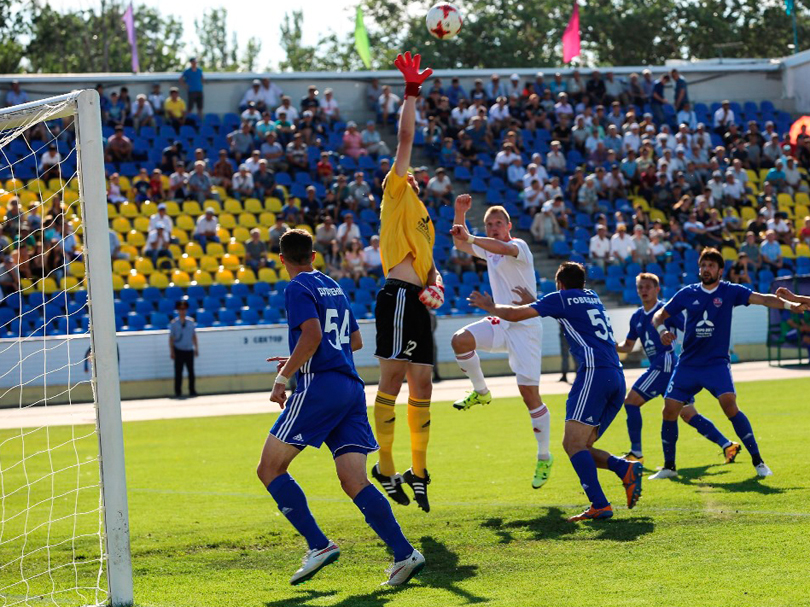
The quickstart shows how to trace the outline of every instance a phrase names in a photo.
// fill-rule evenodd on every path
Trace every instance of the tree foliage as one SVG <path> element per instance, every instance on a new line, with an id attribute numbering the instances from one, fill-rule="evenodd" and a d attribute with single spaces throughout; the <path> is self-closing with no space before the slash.
<path id="1" fill-rule="evenodd" d="M 14 73 L 19 71 L 21 60 L 24 54 L 24 47 L 20 40 L 20 33 L 24 26 L 24 17 L 20 12 L 16 11 L 12 0 L 0 0 L 0 73 Z"/>
<path id="2" fill-rule="evenodd" d="M 229 40 L 227 21 L 227 9 L 222 7 L 208 10 L 204 12 L 200 20 L 195 20 L 195 25 L 198 35 L 197 56 L 201 65 L 205 70 L 213 72 L 244 71 L 252 71 L 255 67 L 256 62 L 261 49 L 261 43 L 256 37 L 251 37 L 246 43 L 244 50 L 240 51 L 239 43 L 235 32 L 231 35 Z"/>

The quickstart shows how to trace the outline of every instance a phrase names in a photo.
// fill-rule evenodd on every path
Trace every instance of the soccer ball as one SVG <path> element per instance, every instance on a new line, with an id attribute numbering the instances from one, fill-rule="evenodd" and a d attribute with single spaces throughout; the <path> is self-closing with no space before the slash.
<path id="1" fill-rule="evenodd" d="M 446 3 L 435 5 L 429 9 L 426 18 L 426 22 L 427 28 L 431 35 L 439 39 L 444 40 L 455 37 L 461 29 L 463 21 L 460 13 L 457 7 L 452 4 Z"/>

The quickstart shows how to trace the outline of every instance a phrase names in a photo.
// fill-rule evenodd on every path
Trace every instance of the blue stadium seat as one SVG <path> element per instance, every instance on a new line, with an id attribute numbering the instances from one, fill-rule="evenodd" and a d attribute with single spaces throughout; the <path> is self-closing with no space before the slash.
<path id="1" fill-rule="evenodd" d="M 240 297 L 244 300 L 250 294 L 250 290 L 248 286 L 241 283 L 237 283 L 231 286 L 231 294 Z"/>
<path id="2" fill-rule="evenodd" d="M 470 171 L 465 167 L 461 165 L 457 165 L 454 169 L 454 176 L 455 180 L 460 181 L 470 181 L 472 178 Z"/>
<path id="3" fill-rule="evenodd" d="M 375 294 L 368 290 L 359 288 L 354 291 L 354 301 L 357 303 L 364 304 L 368 306 L 372 305 L 375 300 Z"/>
<path id="4" fill-rule="evenodd" d="M 142 290 L 141 295 L 142 298 L 150 302 L 157 302 L 163 298 L 163 294 L 161 290 L 155 287 L 147 287 Z"/>
<path id="5" fill-rule="evenodd" d="M 258 294 L 249 294 L 246 299 L 246 306 L 253 309 L 260 310 L 265 307 L 265 298 Z"/>
<path id="6" fill-rule="evenodd" d="M 121 300 L 131 304 L 135 302 L 139 298 L 139 294 L 136 290 L 129 288 L 123 288 L 119 293 L 119 297 Z"/>
<path id="7" fill-rule="evenodd" d="M 359 279 L 359 285 L 358 285 L 360 289 L 372 291 L 372 292 L 377 290 L 377 283 L 373 277 L 368 276 L 364 276 Z"/>
<path id="8" fill-rule="evenodd" d="M 241 320 L 243 324 L 250 325 L 256 325 L 260 324 L 260 318 L 259 313 L 257 309 L 251 308 L 246 307 L 241 310 Z"/>
<path id="9" fill-rule="evenodd" d="M 144 330 L 146 324 L 144 317 L 139 314 L 135 312 L 130 312 L 127 316 L 127 326 L 126 330 L 131 331 L 140 331 Z"/>
<path id="10" fill-rule="evenodd" d="M 215 311 L 221 307 L 221 299 L 217 297 L 211 296 L 210 295 L 204 297 L 202 305 L 203 308 L 209 311 Z"/>
<path id="11" fill-rule="evenodd" d="M 265 297 L 269 295 L 272 289 L 269 283 L 263 281 L 259 281 L 253 285 L 253 289 L 255 294 Z"/>
<path id="12" fill-rule="evenodd" d="M 476 286 L 480 284 L 480 280 L 478 274 L 473 271 L 464 271 L 461 277 L 461 283 L 469 285 Z"/>
<path id="13" fill-rule="evenodd" d="M 138 299 L 135 303 L 135 312 L 142 315 L 147 316 L 156 310 L 152 302 L 142 299 Z"/>
<path id="14" fill-rule="evenodd" d="M 563 241 L 555 241 L 552 246 L 552 250 L 551 252 L 552 256 L 561 257 L 566 257 L 570 255 L 571 251 L 569 246 L 567 242 Z"/>
<path id="15" fill-rule="evenodd" d="M 233 310 L 237 311 L 241 309 L 244 305 L 244 301 L 240 296 L 235 296 L 231 294 L 226 296 L 224 300 L 224 307 L 229 310 Z"/>
<path id="16" fill-rule="evenodd" d="M 589 241 L 585 240 L 575 239 L 573 242 L 573 248 L 574 252 L 578 253 L 584 256 L 589 256 Z"/>
<path id="17" fill-rule="evenodd" d="M 626 266 L 625 271 L 626 276 L 630 277 L 634 277 L 641 273 L 642 269 L 639 263 L 631 262 Z"/>
<path id="18" fill-rule="evenodd" d="M 624 288 L 621 278 L 613 276 L 608 276 L 606 279 L 605 289 L 610 292 L 616 293 L 623 292 Z"/>
<path id="19" fill-rule="evenodd" d="M 599 266 L 595 265 L 588 266 L 588 280 L 594 282 L 601 282 L 605 280 L 605 274 L 603 269 Z"/>
<path id="20" fill-rule="evenodd" d="M 655 262 L 647 263 L 645 270 L 646 272 L 654 274 L 660 278 L 664 275 L 663 269 L 659 264 Z"/>
<path id="21" fill-rule="evenodd" d="M 278 309 L 270 307 L 266 307 L 262 312 L 262 318 L 265 324 L 277 324 L 281 321 L 281 317 Z"/>
<path id="22" fill-rule="evenodd" d="M 213 326 L 235 326 L 237 323 L 237 315 L 235 310 L 220 309 L 217 314 L 218 320 L 214 322 Z"/>
<path id="23" fill-rule="evenodd" d="M 152 329 L 157 330 L 163 330 L 168 328 L 169 321 L 169 317 L 165 314 L 160 312 L 155 312 L 150 315 L 150 324 Z"/>
<path id="24" fill-rule="evenodd" d="M 173 302 L 175 302 L 182 298 L 184 294 L 182 288 L 172 285 L 163 290 L 162 294 L 163 298 L 170 300 Z"/>
<path id="25" fill-rule="evenodd" d="M 474 193 L 483 193 L 487 192 L 487 185 L 485 180 L 479 178 L 473 177 L 470 182 L 470 191 Z"/>
<path id="26" fill-rule="evenodd" d="M 193 297 L 198 300 L 202 300 L 206 295 L 205 288 L 199 285 L 190 285 L 187 290 L 187 294 L 189 297 Z"/>
<path id="27" fill-rule="evenodd" d="M 209 287 L 208 295 L 221 299 L 225 299 L 223 298 L 228 294 L 228 290 L 226 286 L 217 283 Z"/>
<path id="28" fill-rule="evenodd" d="M 163 298 L 158 301 L 158 312 L 164 313 L 170 317 L 174 315 L 176 302 L 167 298 Z"/>
<path id="29" fill-rule="evenodd" d="M 354 315 L 357 319 L 365 319 L 368 314 L 368 308 L 365 304 L 354 302 L 356 303 L 351 303 L 351 308 Z"/>

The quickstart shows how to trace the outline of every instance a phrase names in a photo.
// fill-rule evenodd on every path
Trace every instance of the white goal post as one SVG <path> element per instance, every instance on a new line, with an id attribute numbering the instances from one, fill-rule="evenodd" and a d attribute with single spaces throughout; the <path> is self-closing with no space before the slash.
<path id="1" fill-rule="evenodd" d="M 17 348 L 20 353 L 19 368 L 10 371 L 12 377 L 19 376 L 16 388 L 0 388 L 3 396 L 19 394 L 18 410 L 38 406 L 72 406 L 49 404 L 53 385 L 66 383 L 50 378 L 52 361 L 53 377 L 68 376 L 66 392 L 83 383 L 80 364 L 87 370 L 96 413 L 96 425 L 85 434 L 74 430 L 64 440 L 58 430 L 15 428 L 7 422 L 0 428 L 0 495 L 3 504 L 0 526 L 0 596 L 3 604 L 91 605 L 132 606 L 133 593 L 116 336 L 100 100 L 96 90 L 84 90 L 0 110 L 0 196 L 25 198 L 16 225 L 21 235 L 1 252 L 3 258 L 14 256 L 23 265 L 18 250 L 25 237 L 34 242 L 45 229 L 45 209 L 52 198 L 66 206 L 64 225 L 69 225 L 71 204 L 80 224 L 71 235 L 81 242 L 77 260 L 63 259 L 63 269 L 51 270 L 42 263 L 41 276 L 24 278 L 17 266 L 18 293 L 3 292 L 3 303 L 21 315 L 0 327 L 0 349 Z M 80 521 L 97 520 L 98 528 L 81 538 L 100 554 L 89 556 L 77 548 L 77 538 L 62 538 L 57 533 L 69 528 L 71 518 L 75 537 Z M 40 156 L 50 147 L 63 146 L 72 145 L 54 171 L 40 178 Z M 24 317 L 34 305 L 30 298 L 39 296 L 44 324 L 38 334 Z M 97 434 L 97 472 L 90 474 L 84 449 L 92 446 L 92 433 Z M 61 464 L 60 454 L 48 452 L 69 444 L 75 459 Z M 50 466 L 39 476 L 31 469 L 43 452 Z M 71 289 L 86 290 L 86 308 L 75 313 L 79 300 Z M 51 518 L 36 524 L 35 508 L 50 508 Z M 48 315 L 61 306 L 61 315 L 52 318 L 60 323 L 58 333 L 48 323 Z M 89 347 L 89 357 L 71 358 L 70 349 Z M 74 502 L 73 512 L 57 519 L 60 507 Z M 44 260 L 46 246 L 44 237 L 33 246 Z M 51 242 L 64 249 L 64 227 Z M 71 563 L 54 562 L 54 558 L 69 554 L 72 543 Z M 84 322 L 78 330 L 70 331 L 77 313 Z M 83 509 L 84 503 L 92 504 L 91 491 L 97 491 L 97 505 Z M 33 360 L 39 361 L 38 376 L 29 375 Z M 29 173 L 34 165 L 36 181 L 18 175 Z M 57 191 L 45 185 L 57 175 Z M 41 229 L 27 234 L 29 220 Z M 7 217 L 5 200 L 0 209 L 0 219 Z M 15 411 L 0 408 L 0 419 Z M 75 485 L 60 485 L 74 476 Z M 49 482 L 52 494 L 42 496 Z M 8 238 L 10 223 L 2 222 Z M 84 566 L 92 559 L 93 569 Z"/>

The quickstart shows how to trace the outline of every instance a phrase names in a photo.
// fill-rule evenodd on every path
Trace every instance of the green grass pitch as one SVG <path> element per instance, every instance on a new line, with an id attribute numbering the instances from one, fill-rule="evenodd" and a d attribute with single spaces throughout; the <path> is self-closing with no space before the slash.
<path id="1" fill-rule="evenodd" d="M 808 605 L 807 556 L 810 534 L 810 470 L 807 465 L 807 380 L 738 384 L 740 403 L 752 422 L 765 458 L 776 476 L 758 481 L 745 451 L 734 465 L 723 465 L 720 450 L 681 422 L 678 450 L 681 477 L 676 481 L 645 482 L 642 499 L 634 511 L 624 509 L 624 492 L 616 476 L 600 470 L 600 479 L 617 512 L 611 521 L 571 524 L 564 519 L 586 506 L 586 499 L 561 448 L 565 396 L 546 397 L 552 416 L 552 449 L 558 457 L 549 483 L 537 492 L 530 488 L 536 446 L 520 399 L 496 399 L 492 406 L 459 413 L 447 403 L 434 403 L 429 457 L 431 513 L 394 505 L 395 512 L 407 536 L 426 556 L 427 568 L 406 588 L 380 589 L 391 556 L 340 489 L 328 451 L 307 449 L 290 469 L 307 494 L 312 511 L 325 533 L 342 547 L 341 559 L 303 586 L 293 588 L 287 583 L 306 547 L 257 480 L 254 472 L 261 446 L 275 416 L 243 416 L 130 423 L 125 426 L 132 551 L 137 605 L 154 607 L 453 606 L 481 603 L 496 606 L 580 606 Z M 660 398 L 643 408 L 646 467 L 660 463 Z M 401 470 L 410 465 L 405 407 L 398 407 L 396 462 Z M 598 444 L 618 454 L 628 447 L 623 412 Z M 715 401 L 704 391 L 696 404 L 729 438 L 737 438 Z M 41 553 L 25 560 L 31 572 L 43 566 Z M 20 573 L 0 570 L 0 588 Z M 19 466 L 4 474 L 5 487 L 12 487 Z M 56 601 L 60 605 L 81 605 L 73 594 Z M 13 531 L 14 522 L 5 524 L 5 538 Z"/>

